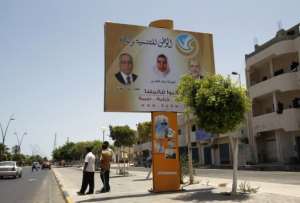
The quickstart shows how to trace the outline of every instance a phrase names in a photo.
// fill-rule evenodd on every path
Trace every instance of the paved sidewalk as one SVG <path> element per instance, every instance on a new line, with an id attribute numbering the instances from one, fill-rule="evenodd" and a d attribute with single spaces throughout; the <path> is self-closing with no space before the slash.
<path id="1" fill-rule="evenodd" d="M 200 183 L 184 187 L 184 191 L 173 193 L 151 193 L 147 191 L 152 188 L 152 180 L 146 180 L 145 178 L 148 172 L 140 171 L 130 171 L 129 176 L 125 177 L 116 175 L 116 170 L 111 170 L 111 177 L 110 181 L 111 185 L 111 192 L 83 196 L 79 196 L 75 193 L 80 189 L 82 177 L 82 171 L 75 168 L 53 168 L 53 170 L 65 190 L 67 190 L 71 198 L 75 202 L 94 202 L 125 203 L 148 203 L 153 202 L 158 203 L 185 202 L 189 201 L 196 202 L 243 202 L 247 203 L 266 202 L 278 203 L 289 202 L 297 203 L 300 202 L 300 186 L 258 182 L 250 182 L 252 187 L 260 186 L 259 193 L 254 195 L 233 197 L 222 194 L 222 192 L 230 191 L 231 180 L 227 179 L 196 177 L 196 180 L 200 180 Z M 100 180 L 99 173 L 95 173 L 95 190 L 99 190 L 102 186 Z M 227 187 L 217 187 L 223 183 L 227 183 Z"/>

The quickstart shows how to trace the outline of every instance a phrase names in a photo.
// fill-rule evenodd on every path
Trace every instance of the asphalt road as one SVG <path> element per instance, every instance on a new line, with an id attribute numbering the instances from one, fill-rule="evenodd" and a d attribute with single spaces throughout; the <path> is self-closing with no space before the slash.
<path id="1" fill-rule="evenodd" d="M 276 183 L 285 184 L 300 185 L 300 172 L 296 172 L 276 171 L 257 171 L 243 170 L 239 170 L 238 173 L 238 179 L 241 180 L 252 181 L 265 182 Z M 221 178 L 228 179 L 232 179 L 232 170 L 230 169 L 195 169 L 195 171 L 196 175 L 202 177 Z M 149 169 L 150 168 L 140 167 L 130 167 L 130 170 L 144 171 L 148 171 Z M 112 168 L 116 168 L 115 166 Z"/>
<path id="2" fill-rule="evenodd" d="M 63 203 L 65 202 L 57 184 L 54 176 L 51 170 L 40 170 L 36 172 L 31 172 L 31 167 L 23 167 L 23 171 L 22 178 L 13 179 L 11 178 L 0 179 L 0 202 L 3 203 Z"/>
<path id="3" fill-rule="evenodd" d="M 238 179 L 250 181 L 267 182 L 285 184 L 300 185 L 300 172 L 296 172 L 276 171 L 255 171 L 243 170 L 239 170 L 238 173 Z M 231 169 L 196 169 L 196 174 L 201 177 L 201 176 L 206 177 L 214 177 L 219 178 L 232 179 L 232 177 L 233 173 Z"/>

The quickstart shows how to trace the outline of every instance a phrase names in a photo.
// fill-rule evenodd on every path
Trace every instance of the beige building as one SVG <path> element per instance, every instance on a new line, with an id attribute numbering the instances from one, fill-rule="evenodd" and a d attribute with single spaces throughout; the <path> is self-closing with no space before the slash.
<path id="1" fill-rule="evenodd" d="M 300 24 L 299 24 L 287 30 L 280 29 L 274 38 L 261 45 L 255 45 L 255 51 L 246 55 L 246 74 L 247 86 L 252 102 L 252 112 L 249 116 L 249 140 L 254 153 L 256 162 L 262 163 L 294 164 L 300 161 L 300 73 L 299 69 L 300 47 Z"/>
<path id="2" fill-rule="evenodd" d="M 215 135 L 213 136 L 204 132 L 200 129 L 197 128 L 193 118 L 191 118 L 191 129 L 190 133 L 191 137 L 192 157 L 194 167 L 210 166 L 221 167 L 232 166 L 232 152 L 229 139 L 229 136 L 237 136 L 237 135 L 241 137 L 241 141 L 239 145 L 239 165 L 243 166 L 252 161 L 250 153 L 250 148 L 248 142 L 248 131 L 246 125 L 245 125 L 235 132 L 222 135 Z M 182 114 L 177 114 L 178 132 L 178 144 L 180 156 L 187 156 L 187 151 L 186 126 L 186 122 Z M 151 142 L 139 144 L 134 146 L 135 162 L 139 165 L 143 165 L 144 160 L 148 157 L 151 152 Z"/>
<path id="3" fill-rule="evenodd" d="M 232 151 L 230 143 L 229 136 L 236 136 L 240 137 L 239 152 L 239 166 L 243 166 L 248 163 L 252 162 L 251 155 L 250 147 L 248 143 L 248 131 L 246 125 L 242 125 L 239 129 L 234 132 L 230 133 L 217 135 L 213 135 L 207 134 L 197 127 L 192 118 L 191 121 L 191 130 L 190 134 L 191 136 L 192 154 L 194 166 L 205 166 L 228 167 L 232 166 Z M 178 126 L 179 130 L 178 134 L 179 142 L 179 151 L 181 155 L 185 154 L 187 153 L 186 130 L 186 122 L 181 114 L 178 118 Z"/>

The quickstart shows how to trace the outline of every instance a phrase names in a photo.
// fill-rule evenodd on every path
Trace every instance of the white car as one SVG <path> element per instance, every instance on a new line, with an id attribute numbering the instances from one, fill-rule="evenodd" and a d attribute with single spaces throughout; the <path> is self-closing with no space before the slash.
<path id="1" fill-rule="evenodd" d="M 5 162 L 0 162 L 0 178 L 4 177 L 11 176 L 15 178 L 19 177 L 20 179 L 22 176 L 22 168 L 17 166 L 16 162 L 14 161 L 3 161 Z"/>

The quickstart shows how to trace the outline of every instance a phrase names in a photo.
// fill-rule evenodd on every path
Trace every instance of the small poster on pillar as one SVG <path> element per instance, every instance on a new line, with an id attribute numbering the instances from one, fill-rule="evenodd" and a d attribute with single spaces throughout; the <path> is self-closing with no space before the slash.
<path id="1" fill-rule="evenodd" d="M 177 122 L 177 117 L 176 113 L 170 112 L 152 112 L 152 130 L 153 134 L 152 139 L 153 161 L 153 188 L 154 192 L 170 191 L 174 191 L 179 190 L 180 184 L 180 168 L 178 152 L 178 145 Z"/>

